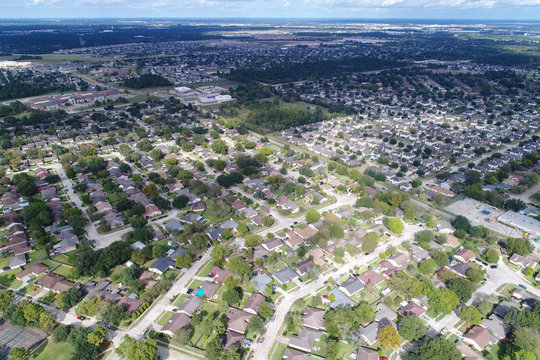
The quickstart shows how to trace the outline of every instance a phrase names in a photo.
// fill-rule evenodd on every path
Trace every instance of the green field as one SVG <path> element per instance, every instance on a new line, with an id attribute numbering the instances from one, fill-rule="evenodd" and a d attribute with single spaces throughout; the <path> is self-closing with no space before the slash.
<path id="1" fill-rule="evenodd" d="M 38 349 L 34 355 L 32 355 L 31 359 L 42 360 L 67 360 L 71 359 L 71 355 L 74 349 L 70 344 L 63 342 L 59 343 L 55 343 L 49 340 L 43 349 Z"/>

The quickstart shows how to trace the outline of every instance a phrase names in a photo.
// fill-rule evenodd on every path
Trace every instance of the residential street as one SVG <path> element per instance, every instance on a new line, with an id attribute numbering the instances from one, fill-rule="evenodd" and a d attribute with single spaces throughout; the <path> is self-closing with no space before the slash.
<path id="1" fill-rule="evenodd" d="M 373 252 L 368 255 L 361 255 L 353 260 L 337 269 L 337 271 L 321 275 L 319 279 L 307 284 L 301 284 L 299 289 L 285 294 L 280 303 L 276 308 L 275 315 L 275 320 L 271 322 L 268 326 L 265 334 L 263 343 L 257 345 L 253 353 L 255 359 L 269 359 L 271 348 L 275 343 L 286 316 L 295 301 L 304 297 L 315 294 L 319 288 L 325 285 L 324 283 L 330 276 L 334 279 L 338 278 L 358 266 L 364 266 L 375 259 L 390 246 L 397 246 L 406 240 L 411 238 L 414 233 L 422 229 L 414 224 L 413 226 L 405 224 L 405 228 L 403 236 L 394 238 L 390 241 L 386 243 L 386 246 L 380 246 Z"/>

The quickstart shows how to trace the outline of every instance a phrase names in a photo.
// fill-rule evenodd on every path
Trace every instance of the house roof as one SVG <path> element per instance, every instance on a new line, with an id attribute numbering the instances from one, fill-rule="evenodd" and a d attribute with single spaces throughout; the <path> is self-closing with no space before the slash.
<path id="1" fill-rule="evenodd" d="M 384 280 L 383 276 L 382 276 L 373 270 L 369 270 L 366 273 L 362 274 L 359 278 L 365 285 L 372 284 L 370 285 L 375 286 L 384 281 Z"/>
<path id="2" fill-rule="evenodd" d="M 154 269 L 159 271 L 159 272 L 163 273 L 169 269 L 169 267 L 174 267 L 175 263 L 176 262 L 172 259 L 168 257 L 161 257 L 156 260 L 149 268 L 150 270 Z"/>
<path id="3" fill-rule="evenodd" d="M 135 298 L 127 297 L 128 296 L 123 296 L 117 304 L 117 305 L 121 305 L 125 310 L 126 312 L 131 313 L 135 312 L 142 304 L 142 302 Z"/>
<path id="4" fill-rule="evenodd" d="M 378 332 L 379 330 L 379 326 L 378 322 L 374 321 L 366 326 L 360 326 L 359 329 L 360 334 L 363 336 L 370 345 L 374 343 L 377 339 Z"/>
<path id="5" fill-rule="evenodd" d="M 291 231 L 287 233 L 287 236 L 290 238 L 285 242 L 292 248 L 294 248 L 299 245 L 303 242 L 303 239 L 298 235 L 294 232 Z"/>
<path id="6" fill-rule="evenodd" d="M 212 298 L 220 287 L 220 284 L 214 283 L 209 281 L 205 281 L 201 286 L 201 288 L 205 290 L 204 295 L 205 296 L 208 298 Z"/>
<path id="7" fill-rule="evenodd" d="M 275 249 L 281 246 L 282 244 L 282 243 L 281 239 L 277 238 L 273 238 L 273 239 L 266 241 L 263 245 L 266 249 L 270 251 Z"/>
<path id="8" fill-rule="evenodd" d="M 503 300 L 494 308 L 493 313 L 502 318 L 506 315 L 506 313 L 513 309 L 519 309 L 515 305 L 505 300 Z"/>
<path id="9" fill-rule="evenodd" d="M 245 335 L 229 330 L 227 330 L 225 334 L 225 340 L 224 349 L 227 349 L 232 346 L 240 347 L 242 346 L 245 339 Z"/>
<path id="10" fill-rule="evenodd" d="M 224 270 L 217 266 L 215 266 L 210 270 L 210 274 L 214 277 L 215 280 L 220 282 L 224 282 L 226 278 L 233 275 L 233 272 L 229 270 Z"/>
<path id="11" fill-rule="evenodd" d="M 254 315 L 247 312 L 241 310 L 233 309 L 226 314 L 227 318 L 229 319 L 228 324 L 228 329 L 234 331 L 238 333 L 244 334 L 249 322 Z"/>
<path id="12" fill-rule="evenodd" d="M 175 313 L 170 319 L 168 323 L 164 325 L 161 331 L 166 331 L 174 334 L 177 330 L 184 328 L 185 328 L 189 325 L 191 321 L 190 317 L 183 313 Z"/>
<path id="13" fill-rule="evenodd" d="M 298 277 L 298 275 L 294 270 L 287 266 L 287 267 L 276 272 L 273 275 L 279 282 L 283 284 L 291 281 Z"/>
<path id="14" fill-rule="evenodd" d="M 266 273 L 262 273 L 251 280 L 255 285 L 259 291 L 260 292 L 264 292 L 266 288 L 268 283 L 272 282 L 272 278 L 267 274 Z"/>
<path id="15" fill-rule="evenodd" d="M 505 338 L 509 330 L 504 324 L 504 321 L 500 318 L 494 314 L 493 314 L 487 319 L 483 319 L 481 325 L 489 330 L 491 334 L 497 338 L 497 339 L 501 339 Z"/>
<path id="16" fill-rule="evenodd" d="M 323 310 L 307 306 L 304 311 L 302 318 L 302 323 L 307 326 L 318 329 L 325 329 L 325 322 L 324 317 L 325 311 Z"/>
<path id="17" fill-rule="evenodd" d="M 454 257 L 459 256 L 465 261 L 468 261 L 474 258 L 475 256 L 475 252 L 469 249 L 462 249 L 456 253 Z"/>
<path id="18" fill-rule="evenodd" d="M 318 231 L 313 227 L 309 225 L 306 227 L 301 229 L 299 228 L 295 228 L 295 230 L 296 234 L 300 236 L 301 238 L 306 239 L 316 234 L 317 234 Z"/>
<path id="19" fill-rule="evenodd" d="M 364 288 L 364 284 L 361 281 L 354 277 L 351 277 L 345 281 L 341 286 L 343 288 L 351 295 L 353 295 Z"/>
<path id="20" fill-rule="evenodd" d="M 414 301 L 410 301 L 410 302 L 399 310 L 400 315 L 404 316 L 409 315 L 420 316 L 425 313 L 426 310 L 424 309 L 415 302 Z"/>
<path id="21" fill-rule="evenodd" d="M 200 297 L 195 296 L 191 295 L 193 296 L 188 296 L 179 307 L 178 311 L 186 314 L 191 316 L 198 308 L 200 305 L 202 301 Z"/>
<path id="22" fill-rule="evenodd" d="M 289 346 L 292 347 L 304 350 L 309 351 L 313 348 L 314 343 L 320 339 L 322 332 L 308 327 L 303 327 L 297 335 L 292 335 L 289 340 Z"/>
<path id="23" fill-rule="evenodd" d="M 397 313 L 392 309 L 385 304 L 381 302 L 377 305 L 377 310 L 375 315 L 375 319 L 376 321 L 380 321 L 385 318 L 390 319 L 388 320 L 393 320 L 397 317 Z"/>
<path id="24" fill-rule="evenodd" d="M 489 333 L 487 329 L 481 326 L 474 326 L 474 327 L 470 329 L 468 333 L 464 336 L 468 339 L 469 339 L 477 344 L 482 349 L 489 344 Z"/>
<path id="25" fill-rule="evenodd" d="M 334 295 L 335 299 L 330 305 L 334 308 L 341 306 L 354 306 L 356 303 L 342 292 L 339 289 L 335 288 L 330 291 L 329 294 Z"/>
<path id="26" fill-rule="evenodd" d="M 375 350 L 362 347 L 359 347 L 357 355 L 356 360 L 379 360 L 379 355 L 377 351 Z"/>
<path id="27" fill-rule="evenodd" d="M 304 352 L 290 348 L 286 347 L 285 352 L 283 354 L 282 360 L 307 360 L 308 358 L 308 354 Z"/>
<path id="28" fill-rule="evenodd" d="M 257 293 L 253 293 L 249 298 L 244 307 L 244 310 L 251 310 L 256 313 L 258 313 L 261 303 L 265 301 L 265 297 Z"/>
<path id="29" fill-rule="evenodd" d="M 37 263 L 33 265 L 20 272 L 15 275 L 18 279 L 22 279 L 26 276 L 31 274 L 36 276 L 41 274 L 45 272 L 49 269 L 49 267 L 40 263 Z"/>

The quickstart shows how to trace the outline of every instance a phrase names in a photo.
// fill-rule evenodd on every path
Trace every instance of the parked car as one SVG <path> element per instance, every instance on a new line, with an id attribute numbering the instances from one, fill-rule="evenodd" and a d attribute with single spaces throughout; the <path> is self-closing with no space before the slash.
<path id="1" fill-rule="evenodd" d="M 11 269 L 10 266 L 6 266 L 2 268 L 3 271 L 7 271 Z"/>
<path id="2" fill-rule="evenodd" d="M 527 287 L 523 284 L 519 284 L 519 286 L 525 290 L 527 290 Z"/>
<path id="3" fill-rule="evenodd" d="M 77 316 L 77 319 L 81 321 L 84 321 L 86 318 L 83 316 Z"/>
<path id="4" fill-rule="evenodd" d="M 192 294 L 194 290 L 190 288 L 187 290 L 187 294 Z"/>

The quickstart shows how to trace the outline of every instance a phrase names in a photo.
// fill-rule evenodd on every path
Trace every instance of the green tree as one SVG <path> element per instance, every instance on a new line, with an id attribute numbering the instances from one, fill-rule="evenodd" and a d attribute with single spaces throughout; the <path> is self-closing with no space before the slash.
<path id="1" fill-rule="evenodd" d="M 425 336 L 427 331 L 427 327 L 424 321 L 419 317 L 411 315 L 407 315 L 402 318 L 399 324 L 399 334 L 405 339 L 411 341 L 415 341 L 420 339 Z"/>
<path id="2" fill-rule="evenodd" d="M 22 360 L 26 359 L 29 355 L 29 351 L 23 348 L 19 347 L 14 347 L 9 353 L 9 359 L 12 360 Z"/>
<path id="3" fill-rule="evenodd" d="M 115 351 L 121 358 L 129 360 L 159 360 L 160 358 L 157 353 L 158 347 L 156 341 L 152 339 L 147 339 L 144 341 L 138 341 L 126 335 L 122 343 L 117 347 Z"/>
<path id="4" fill-rule="evenodd" d="M 159 195 L 159 193 L 157 187 L 154 183 L 149 183 L 151 184 L 147 184 L 143 189 L 143 193 L 147 195 L 147 196 L 151 198 Z"/>
<path id="5" fill-rule="evenodd" d="M 418 270 L 423 274 L 427 275 L 431 275 L 436 271 L 438 267 L 436 262 L 433 259 L 429 258 L 431 259 L 427 259 L 421 263 L 418 267 Z"/>
<path id="6" fill-rule="evenodd" d="M 484 279 L 484 272 L 480 269 L 476 268 L 472 268 L 467 271 L 467 278 L 473 282 L 474 283 L 478 283 Z"/>
<path id="7" fill-rule="evenodd" d="M 456 294 L 451 290 L 447 288 L 440 289 L 435 289 L 429 299 L 429 304 L 437 314 L 449 314 L 453 310 L 459 305 L 460 301 Z"/>
<path id="8" fill-rule="evenodd" d="M 12 291 L 6 289 L 1 291 L 0 292 L 0 312 L 3 312 L 9 305 L 13 303 L 14 297 L 14 295 Z"/>
<path id="9" fill-rule="evenodd" d="M 462 319 L 463 320 L 468 323 L 474 325 L 480 325 L 482 321 L 482 314 L 475 307 L 471 306 L 466 306 L 462 308 L 461 307 L 460 315 Z"/>
<path id="10" fill-rule="evenodd" d="M 533 249 L 533 247 L 529 240 L 525 238 L 510 238 L 506 240 L 505 246 L 508 252 L 512 254 L 516 253 L 520 255 L 527 255 L 531 253 Z"/>
<path id="11" fill-rule="evenodd" d="M 306 222 L 311 223 L 315 223 L 320 220 L 320 215 L 315 209 L 311 209 L 307 211 L 305 216 L 306 220 Z"/>
<path id="12" fill-rule="evenodd" d="M 416 233 L 415 237 L 417 241 L 423 243 L 427 243 L 433 241 L 434 241 L 435 237 L 433 232 L 430 230 L 423 230 Z"/>
<path id="13" fill-rule="evenodd" d="M 106 335 L 106 329 L 102 326 L 96 326 L 96 327 L 93 332 L 89 333 L 87 337 L 89 343 L 97 347 L 98 347 L 105 341 Z"/>
<path id="14" fill-rule="evenodd" d="M 374 251 L 377 247 L 379 239 L 379 238 L 376 232 L 372 231 L 364 235 L 362 239 L 362 250 L 365 252 L 370 252 Z"/>
<path id="15" fill-rule="evenodd" d="M 403 357 L 404 360 L 461 360 L 462 358 L 461 354 L 453 343 L 441 337 L 425 337 L 421 345 L 414 348 Z"/>
<path id="16" fill-rule="evenodd" d="M 367 302 L 366 301 L 362 301 L 360 302 L 359 302 L 355 309 L 355 311 L 358 321 L 363 324 L 366 323 L 372 322 L 375 318 L 375 312 L 371 305 Z"/>
<path id="17" fill-rule="evenodd" d="M 391 231 L 396 234 L 401 234 L 403 231 L 404 227 L 403 223 L 400 219 L 392 217 L 388 218 L 384 218 L 384 225 Z"/>
<path id="18" fill-rule="evenodd" d="M 227 154 L 228 147 L 227 146 L 226 142 L 220 139 L 217 139 L 219 140 L 215 140 L 212 144 L 211 147 L 214 152 L 220 154 Z"/>
<path id="19" fill-rule="evenodd" d="M 514 345 L 523 350 L 533 353 L 537 359 L 540 359 L 540 335 L 537 330 L 531 328 L 519 327 L 512 332 L 511 337 Z"/>
<path id="20" fill-rule="evenodd" d="M 474 283 L 467 279 L 461 278 L 456 278 L 454 279 L 450 279 L 447 283 L 448 288 L 454 292 L 457 296 L 461 302 L 467 302 L 471 297 L 475 289 Z"/>
<path id="21" fill-rule="evenodd" d="M 172 204 L 173 204 L 174 207 L 178 209 L 182 209 L 188 204 L 189 200 L 189 198 L 185 195 L 180 195 L 176 197 L 175 197 Z"/>
<path id="22" fill-rule="evenodd" d="M 267 319 L 271 318 L 274 314 L 274 311 L 270 305 L 265 301 L 263 301 L 260 305 L 258 313 L 263 319 Z"/>
<path id="23" fill-rule="evenodd" d="M 488 263 L 494 264 L 498 263 L 499 259 L 499 254 L 497 250 L 493 248 L 488 248 L 484 254 L 484 256 L 485 258 Z"/>
<path id="24" fill-rule="evenodd" d="M 188 268 L 190 267 L 193 260 L 190 254 L 180 254 L 176 259 L 176 264 L 175 264 L 177 268 Z"/>

